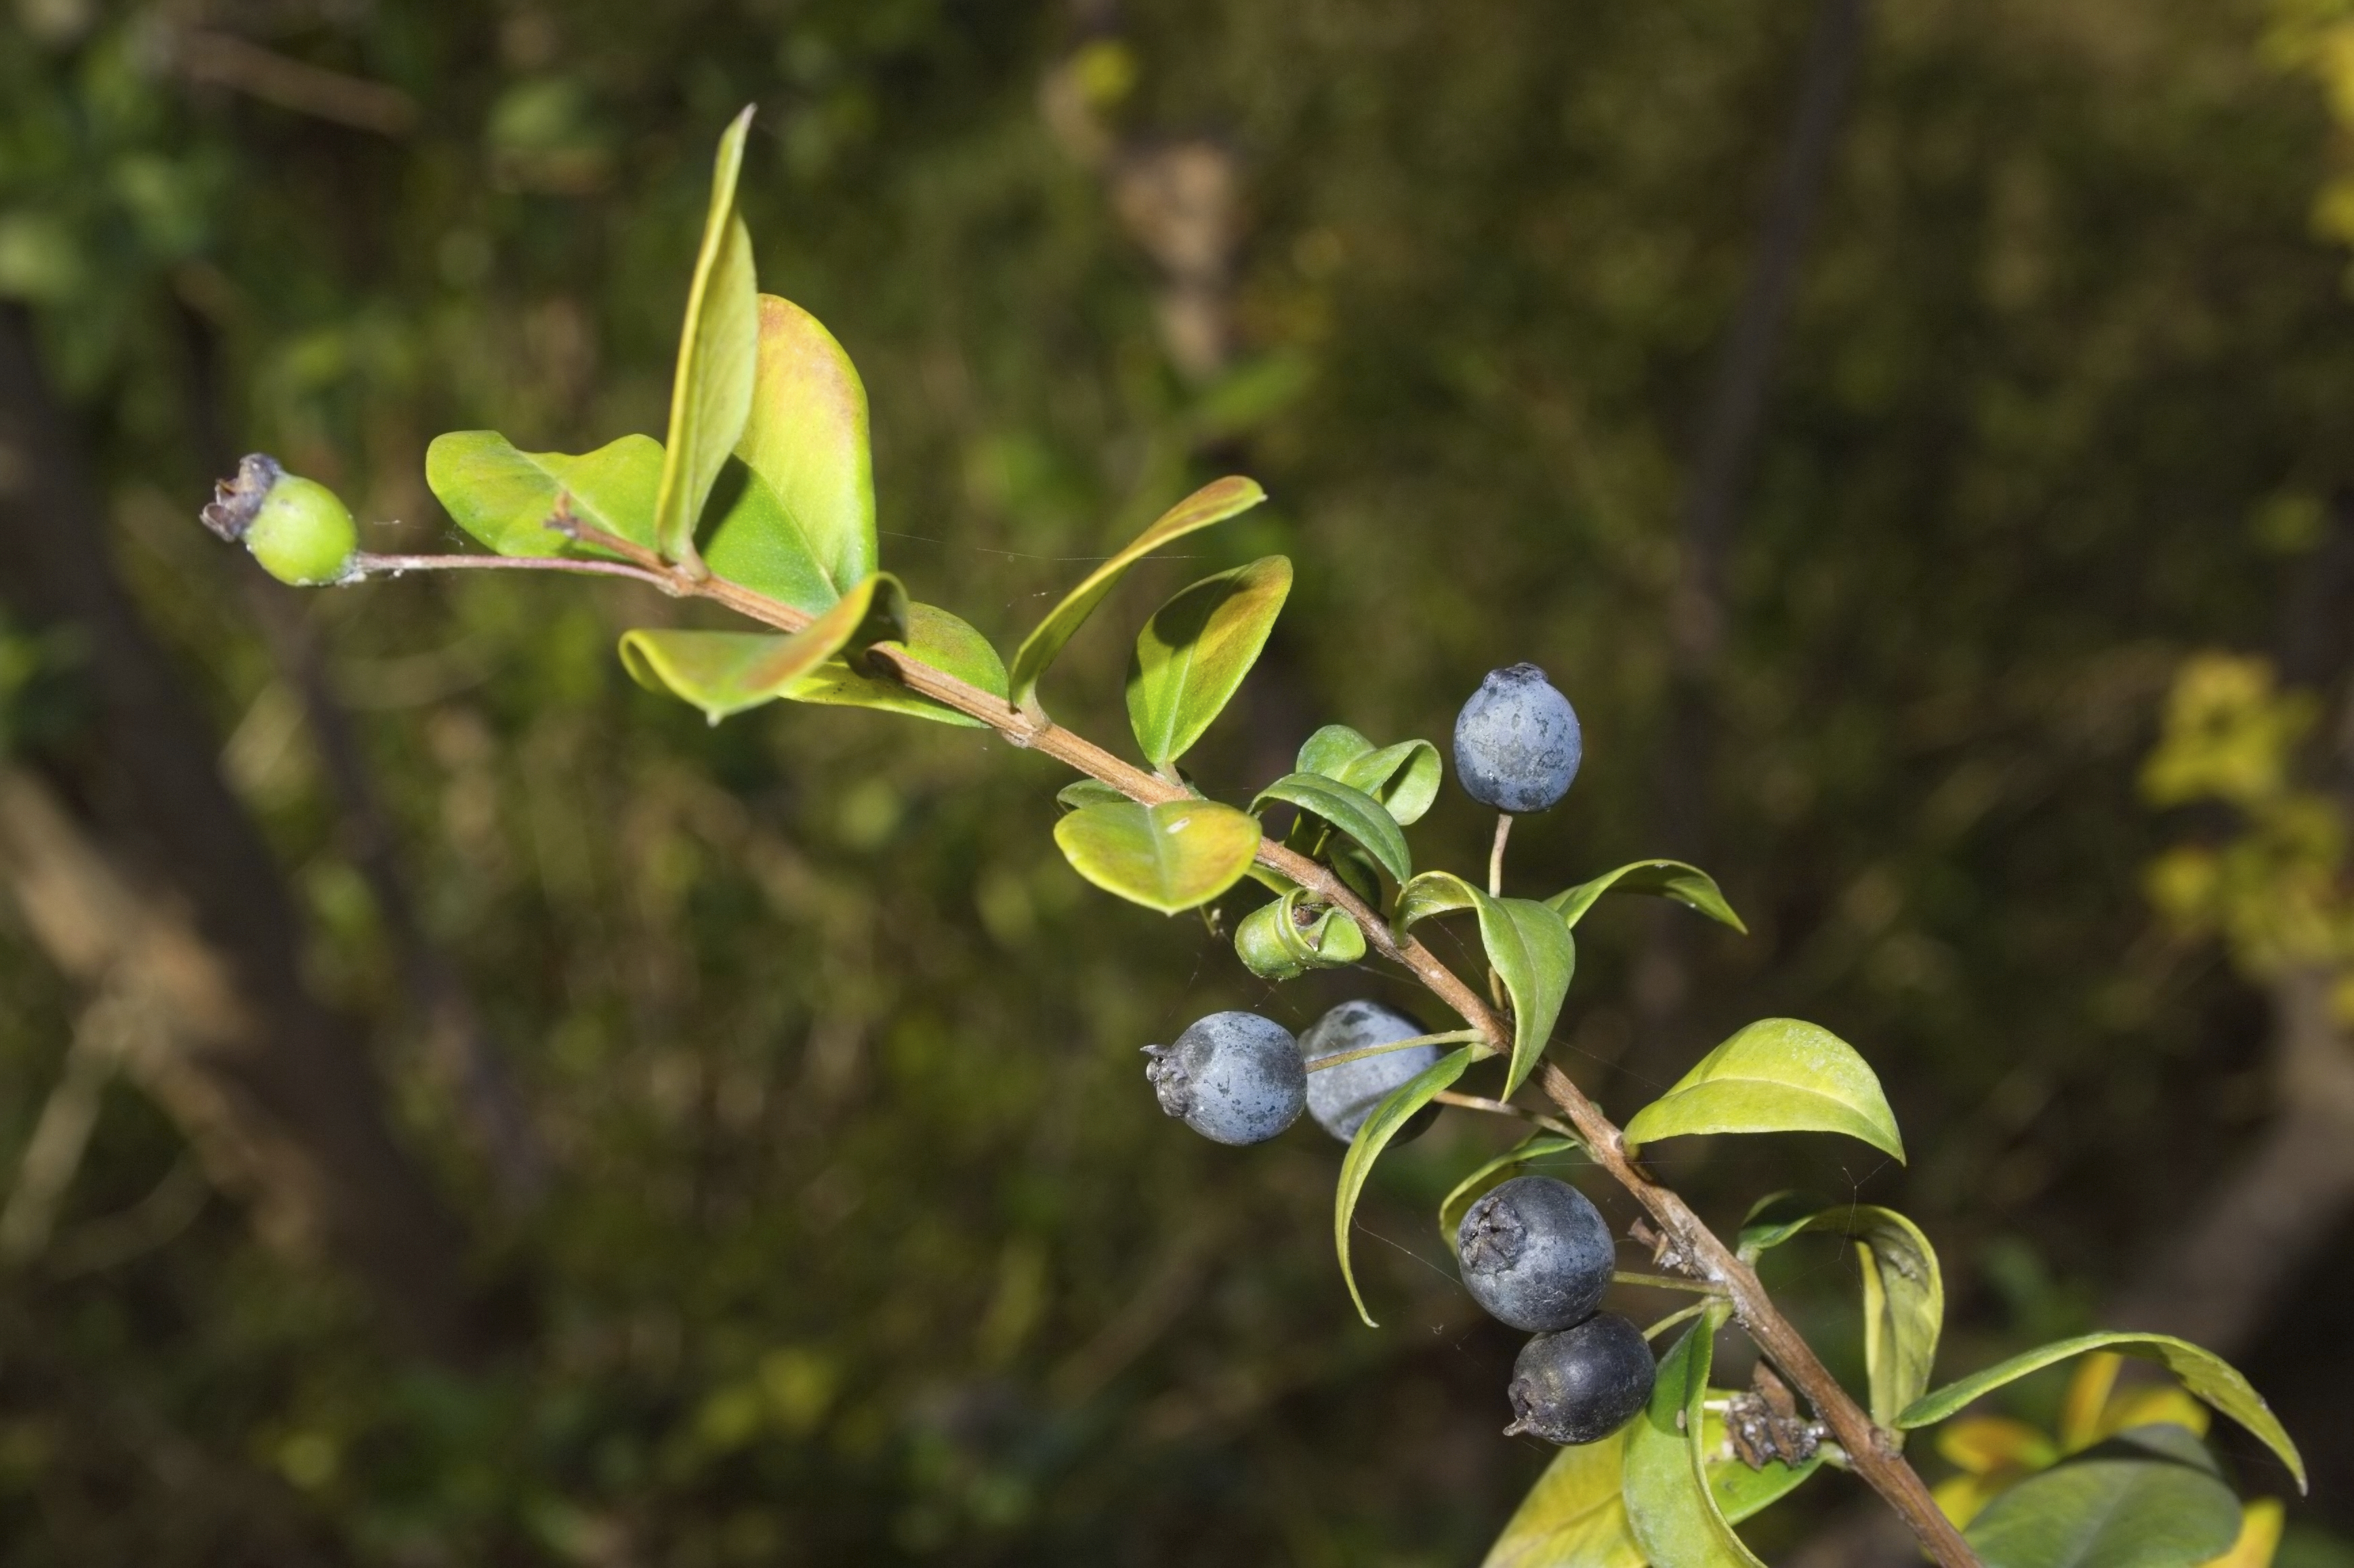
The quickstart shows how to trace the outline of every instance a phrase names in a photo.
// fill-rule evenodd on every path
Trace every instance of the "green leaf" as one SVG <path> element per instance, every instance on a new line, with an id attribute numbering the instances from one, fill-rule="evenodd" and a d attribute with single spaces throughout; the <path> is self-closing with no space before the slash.
<path id="1" fill-rule="evenodd" d="M 705 507 L 704 561 L 715 576 L 814 614 L 822 612 L 841 597 L 832 579 L 765 479 L 740 459 L 730 456 L 723 464 Z"/>
<path id="2" fill-rule="evenodd" d="M 1363 931 L 1348 915 L 1329 906 L 1309 909 L 1309 891 L 1294 887 L 1274 902 L 1252 911 L 1236 926 L 1235 951 L 1252 973 L 1278 982 L 1297 978 L 1310 969 L 1344 967 L 1363 960 L 1367 948 Z M 1304 925 L 1299 917 L 1303 909 L 1310 916 Z"/>
<path id="3" fill-rule="evenodd" d="M 1973 1519 L 1965 1537 L 1988 1568 L 2195 1568 L 2228 1552 L 2241 1531 L 2242 1509 L 2194 1436 L 2178 1426 L 2137 1428 L 2003 1491 Z"/>
<path id="4" fill-rule="evenodd" d="M 1623 1496 L 1628 1428 L 1595 1443 L 1561 1448 L 1525 1498 L 1483 1562 L 1483 1568 L 1645 1568 L 1645 1554 L 1633 1535 Z M 1776 1463 L 1755 1471 L 1734 1458 L 1707 1460 L 1710 1490 L 1730 1524 L 1751 1517 L 1794 1489 L 1819 1467 L 1819 1459 L 1794 1467 Z M 1711 1414 L 1705 1446 L 1713 1455 L 1722 1446 L 1722 1420 Z"/>
<path id="5" fill-rule="evenodd" d="M 1527 1494 L 1483 1560 L 1482 1568 L 1645 1568 L 1645 1557 L 1631 1531 L 1622 1496 L 1626 1436 L 1622 1432 L 1591 1444 L 1562 1447 Z"/>
<path id="6" fill-rule="evenodd" d="M 1941 1329 L 1944 1301 L 1941 1271 L 1934 1250 L 1914 1222 L 1888 1208 L 1850 1203 L 1823 1208 L 1783 1193 L 1759 1202 L 1742 1229 L 1739 1245 L 1744 1262 L 1804 1232 L 1830 1232 L 1852 1238 L 1860 1256 L 1870 1410 L 1875 1423 L 1886 1428 L 1927 1389 Z"/>
<path id="7" fill-rule="evenodd" d="M 711 723 L 791 694 L 797 683 L 842 650 L 907 636 L 905 589 L 889 574 L 877 574 L 860 584 L 799 633 L 786 634 L 655 630 L 629 630 L 620 641 L 620 656 L 631 675 L 647 689 L 673 694 L 704 711 Z"/>
<path id="8" fill-rule="evenodd" d="M 1319 774 L 1361 790 L 1381 803 L 1399 825 L 1409 825 L 1423 817 L 1436 798 L 1444 776 L 1438 749 L 1426 740 L 1410 740 L 1377 749 L 1360 733 L 1346 726 L 1331 725 L 1318 730 L 1300 748 L 1297 765 L 1299 771 Z"/>
<path id="9" fill-rule="evenodd" d="M 812 704 L 856 706 L 925 718 L 958 726 L 986 728 L 984 722 L 910 690 L 895 680 L 865 673 L 842 658 L 827 660 L 784 694 L 790 700 Z M 911 603 L 907 611 L 907 634 L 902 643 L 914 659 L 1001 697 L 1005 693 L 1005 671 L 994 647 L 977 630 L 949 612 L 927 605 Z"/>
<path id="10" fill-rule="evenodd" d="M 1534 1069 L 1551 1036 L 1575 970 L 1575 938 L 1561 918 L 1540 902 L 1513 898 L 1493 898 L 1483 895 L 1478 908 L 1483 946 L 1512 1003 L 1514 1041 L 1503 1097 L 1507 1098 L 1521 1087 Z"/>
<path id="11" fill-rule="evenodd" d="M 1723 1320 L 1723 1308 L 1711 1308 L 1660 1360 L 1650 1404 L 1628 1428 L 1623 1496 L 1632 1532 L 1654 1568 L 1765 1568 L 1740 1540 L 1720 1510 L 1706 1467 L 1704 1407 L 1714 1332 Z"/>
<path id="12" fill-rule="evenodd" d="M 867 398 L 859 375 L 841 344 L 812 315 L 782 297 L 758 295 L 756 363 L 748 414 L 733 450 L 778 497 L 784 520 L 835 589 L 873 574 L 878 567 Z"/>
<path id="13" fill-rule="evenodd" d="M 1184 535 L 1236 515 L 1265 501 L 1265 493 L 1254 481 L 1230 475 L 1204 487 L 1165 513 L 1122 550 L 1107 560 L 1063 599 L 1020 645 L 1011 669 L 1011 698 L 1017 707 L 1034 705 L 1038 680 L 1082 624 L 1131 567 L 1158 549 Z"/>
<path id="14" fill-rule="evenodd" d="M 1422 920 L 1467 909 L 1477 909 L 1487 895 L 1456 874 L 1437 870 L 1417 874 L 1401 886 L 1393 922 L 1402 934 Z"/>
<path id="15" fill-rule="evenodd" d="M 1984 1394 L 2056 1362 L 2094 1351 L 2109 1351 L 2158 1362 L 2174 1374 L 2190 1393 L 2236 1421 L 2266 1444 L 2289 1470 L 2303 1491 L 2306 1485 L 2306 1471 L 2297 1448 L 2263 1399 L 2241 1373 L 2214 1353 L 2172 1336 L 2126 1331 L 2105 1331 L 2088 1334 L 2032 1349 L 1916 1400 L 1897 1416 L 1896 1425 L 1913 1430 L 1944 1420 Z"/>
<path id="16" fill-rule="evenodd" d="M 653 517 L 663 458 L 662 445 L 643 435 L 629 435 L 586 455 L 523 452 L 493 431 L 457 431 L 436 437 L 426 452 L 427 482 L 454 521 L 489 549 L 506 556 L 604 556 L 608 553 L 578 544 L 546 527 L 561 495 L 568 496 L 577 519 L 651 549 L 654 546 Z"/>
<path id="17" fill-rule="evenodd" d="M 1403 932 L 1420 920 L 1467 908 L 1477 910 L 1488 960 L 1501 979 L 1512 1003 L 1514 1039 L 1505 1094 L 1514 1093 L 1532 1072 L 1551 1035 L 1575 969 L 1575 940 L 1565 923 L 1549 907 L 1533 900 L 1492 897 L 1454 874 L 1434 871 L 1418 874 L 1401 886 L 1394 924 Z"/>
<path id="18" fill-rule="evenodd" d="M 690 288 L 674 379 L 664 466 L 656 509 L 656 535 L 664 558 L 688 564 L 697 560 L 694 535 L 707 496 L 747 423 L 753 394 L 758 336 L 757 287 L 748 233 L 736 212 L 736 190 L 753 107 L 747 105 L 721 137 L 705 229 Z"/>
<path id="19" fill-rule="evenodd" d="M 1095 805 L 1129 803 L 1127 797 L 1116 788 L 1093 779 L 1081 779 L 1059 789 L 1055 797 L 1056 803 L 1066 810 L 1076 810 Z"/>
<path id="20" fill-rule="evenodd" d="M 1183 800 L 1147 807 L 1131 801 L 1087 805 L 1058 820 L 1055 839 L 1076 871 L 1095 885 L 1129 901 L 1169 914 L 1197 906 L 1222 894 L 1249 870 L 1262 836 L 1257 820 L 1229 806 L 1205 800 Z"/>
<path id="21" fill-rule="evenodd" d="M 1378 1327 L 1367 1309 L 1353 1274 L 1351 1247 L 1353 1213 L 1373 1165 L 1396 1133 L 1437 1094 L 1456 1082 L 1475 1058 L 1475 1048 L 1467 1045 L 1447 1054 L 1388 1095 L 1359 1128 L 1343 1160 L 1335 1196 L 1334 1239 L 1341 1270 L 1353 1302 L 1366 1326 Z"/>
<path id="22" fill-rule="evenodd" d="M 1904 1160 L 1902 1139 L 1875 1074 L 1852 1048 L 1819 1026 L 1794 1020 L 1772 1019 L 1749 1025 L 1714 1049 L 1662 1097 L 1640 1110 L 1624 1129 L 1628 1149 L 1657 1139 L 1705 1133 L 1815 1130 L 1845 1133 Z"/>
<path id="23" fill-rule="evenodd" d="M 1726 901 L 1713 879 L 1695 867 L 1671 860 L 1653 860 L 1633 863 L 1572 887 L 1543 901 L 1573 927 L 1604 894 L 1612 891 L 1651 895 L 1673 900 L 1746 935 L 1746 927 Z"/>
<path id="24" fill-rule="evenodd" d="M 1168 768 L 1201 737 L 1235 694 L 1259 655 L 1288 596 L 1292 581 L 1292 566 L 1284 556 L 1270 556 L 1192 584 L 1159 609 L 1138 638 L 1127 677 L 1127 705 L 1133 730 L 1145 756 L 1156 768 Z"/>
<path id="25" fill-rule="evenodd" d="M 1401 886 L 1412 877 L 1410 853 L 1403 832 L 1394 818 L 1373 799 L 1355 788 L 1312 772 L 1299 772 L 1286 776 L 1263 789 L 1251 803 L 1250 810 L 1257 815 L 1267 800 L 1284 801 L 1327 821 L 1366 849 Z"/>
<path id="26" fill-rule="evenodd" d="M 1451 1249 L 1456 1245 L 1458 1230 L 1468 1209 L 1488 1192 L 1520 1174 L 1533 1161 L 1564 1154 L 1583 1152 L 1583 1146 L 1575 1139 L 1553 1133 L 1537 1133 L 1509 1150 L 1483 1163 L 1456 1184 L 1441 1202 L 1438 1222 L 1442 1240 Z"/>

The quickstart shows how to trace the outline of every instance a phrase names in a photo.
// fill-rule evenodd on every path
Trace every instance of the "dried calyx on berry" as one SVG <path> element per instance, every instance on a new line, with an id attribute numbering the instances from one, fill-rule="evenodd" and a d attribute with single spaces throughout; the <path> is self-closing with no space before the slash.
<path id="1" fill-rule="evenodd" d="M 352 514 L 334 493 L 316 482 L 287 473 L 276 459 L 256 452 L 241 459 L 236 477 L 217 482 L 215 500 L 198 514 L 206 526 L 228 543 L 243 543 L 260 564 L 279 580 L 296 586 L 319 586 L 343 581 L 349 576 L 358 538 Z"/>

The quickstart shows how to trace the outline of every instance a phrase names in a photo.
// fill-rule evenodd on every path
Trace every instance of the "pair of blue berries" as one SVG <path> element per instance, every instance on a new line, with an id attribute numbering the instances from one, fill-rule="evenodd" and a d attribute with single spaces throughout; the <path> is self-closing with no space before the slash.
<path id="1" fill-rule="evenodd" d="M 1596 1310 L 1614 1273 L 1615 1247 L 1607 1226 L 1592 1202 L 1570 1184 L 1542 1175 L 1521 1175 L 1499 1184 L 1474 1202 L 1457 1229 L 1456 1244 L 1462 1281 L 1485 1311 L 1532 1337 L 1518 1355 L 1507 1393 L 1515 1417 L 1507 1435 L 1529 1434 L 1559 1445 L 1588 1444 L 1614 1433 L 1649 1402 L 1656 1367 L 1642 1333 L 1623 1317 Z M 1385 1052 L 1310 1073 L 1309 1067 L 1322 1058 L 1411 1039 L 1423 1032 L 1413 1021 L 1374 1001 L 1356 1000 L 1336 1006 L 1298 1040 L 1273 1021 L 1243 1011 L 1214 1013 L 1190 1026 L 1171 1047 L 1148 1046 L 1148 1075 L 1164 1111 L 1218 1142 L 1250 1145 L 1281 1134 L 1306 1108 L 1331 1135 L 1347 1142 L 1385 1096 L 1439 1059 L 1435 1044 Z M 1564 796 L 1582 761 L 1582 734 L 1573 707 L 1536 666 L 1523 663 L 1491 672 L 1459 713 L 1453 739 L 1458 776 L 1474 800 L 1510 815 L 1546 810 Z M 1398 1134 L 1411 1138 L 1430 1122 L 1431 1107 Z"/>

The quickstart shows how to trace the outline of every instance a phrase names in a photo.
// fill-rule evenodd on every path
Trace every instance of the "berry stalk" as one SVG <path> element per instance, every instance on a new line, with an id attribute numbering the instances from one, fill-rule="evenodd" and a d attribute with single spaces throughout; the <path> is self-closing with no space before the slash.
<path id="1" fill-rule="evenodd" d="M 1754 1270 L 1706 1225 L 1677 1192 L 1653 1181 L 1628 1153 L 1618 1128 L 1564 1073 L 1546 1062 L 1537 1076 L 1543 1092 L 1568 1119 L 1593 1159 L 1647 1211 L 1663 1232 L 1662 1261 L 1723 1290 L 1735 1319 L 1789 1383 L 1805 1395 L 1845 1452 L 1849 1466 L 1897 1512 L 1940 1568 L 1981 1568 L 1979 1561 L 1902 1454 L 1894 1435 L 1878 1427 L 1837 1382 L 1797 1329 L 1775 1307 Z M 1018 746 L 1044 753 L 1148 806 L 1192 798 L 1183 787 L 1123 760 L 1038 712 L 1012 708 L 1004 699 L 914 659 L 903 649 L 879 644 L 865 652 L 870 665 L 916 692 L 981 721 Z M 1270 839 L 1260 840 L 1256 861 L 1302 886 L 1356 921 L 1373 949 L 1404 968 L 1499 1053 L 1511 1052 L 1512 1031 L 1478 993 L 1412 936 L 1401 936 L 1329 869 Z M 637 577 L 675 597 L 705 598 L 788 633 L 804 630 L 815 617 L 719 577 L 691 573 L 631 543 L 578 522 L 562 508 L 549 526 L 630 563 L 608 574 Z M 549 557 L 360 557 L 352 577 L 460 566 L 568 570 L 589 564 Z M 1506 815 L 1498 833 L 1499 850 L 1511 818 Z"/>

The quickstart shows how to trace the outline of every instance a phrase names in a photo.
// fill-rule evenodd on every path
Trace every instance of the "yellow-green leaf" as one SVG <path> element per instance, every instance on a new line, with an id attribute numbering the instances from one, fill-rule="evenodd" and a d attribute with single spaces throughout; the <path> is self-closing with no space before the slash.
<path id="1" fill-rule="evenodd" d="M 756 367 L 748 413 L 734 450 L 775 493 L 786 521 L 836 591 L 878 568 L 867 398 L 861 380 L 845 350 L 814 317 L 789 300 L 758 295 Z"/>
<path id="2" fill-rule="evenodd" d="M 1232 476 L 1209 483 L 1172 508 L 1068 593 L 1020 645 L 1011 668 L 1011 698 L 1017 706 L 1032 705 L 1039 678 L 1080 627 L 1130 567 L 1158 549 L 1188 534 L 1231 518 L 1264 501 L 1266 493 L 1252 480 Z"/>
<path id="3" fill-rule="evenodd" d="M 675 371 L 665 460 L 656 512 L 656 535 L 664 558 L 691 565 L 698 559 L 693 536 L 707 496 L 745 427 L 753 396 L 758 331 L 756 280 L 748 234 L 736 212 L 736 190 L 753 108 L 748 105 L 721 137 L 704 234 L 692 280 Z"/>
<path id="4" fill-rule="evenodd" d="M 2298 1450 L 2267 1404 L 2238 1371 L 2214 1353 L 2177 1337 L 2128 1331 L 2105 1331 L 2083 1335 L 2028 1351 L 1914 1401 L 1896 1417 L 1897 1426 L 1914 1430 L 1946 1418 L 1989 1392 L 2063 1360 L 2094 1351 L 2108 1351 L 2158 1362 L 2172 1372 L 2190 1393 L 2241 1424 L 2270 1447 L 2305 1490 L 2307 1474 Z"/>
<path id="5" fill-rule="evenodd" d="M 654 630 L 630 630 L 621 638 L 620 653 L 629 673 L 647 689 L 672 694 L 703 710 L 713 725 L 734 714 L 790 694 L 796 684 L 841 651 L 908 635 L 905 589 L 888 574 L 876 574 L 860 584 L 800 633 L 785 634 Z"/>
<path id="6" fill-rule="evenodd" d="M 1293 571 L 1287 557 L 1270 556 L 1190 585 L 1156 612 L 1138 639 L 1127 678 L 1127 705 L 1132 728 L 1145 757 L 1158 768 L 1169 768 L 1202 736 L 1236 691 L 1259 655 L 1288 596 Z"/>
<path id="7" fill-rule="evenodd" d="M 1728 1523 L 1711 1488 L 1707 1463 L 1705 1410 L 1714 1332 L 1723 1320 L 1723 1308 L 1711 1307 L 1659 1361 L 1650 1404 L 1628 1428 L 1623 1495 L 1632 1533 L 1655 1568 L 1764 1568 Z"/>
<path id="8" fill-rule="evenodd" d="M 906 715 L 965 727 L 987 727 L 984 722 L 908 689 L 896 681 L 865 673 L 840 657 L 822 662 L 784 694 L 789 700 L 812 704 L 855 706 Z M 1005 669 L 994 648 L 979 631 L 946 610 L 918 603 L 908 606 L 908 626 L 904 646 L 915 660 L 1002 698 L 1005 692 Z"/>
<path id="9" fill-rule="evenodd" d="M 1666 1095 L 1638 1113 L 1624 1130 L 1628 1147 L 1668 1137 L 1709 1133 L 1813 1130 L 1846 1133 L 1903 1160 L 1902 1138 L 1875 1074 L 1853 1049 L 1824 1029 L 1799 1021 L 1774 1018 L 1746 1027 L 1712 1051 Z"/>
<path id="10" fill-rule="evenodd" d="M 1623 1431 L 1595 1443 L 1562 1447 L 1529 1492 L 1483 1560 L 1482 1568 L 1644 1568 L 1646 1559 L 1632 1533 L 1622 1498 L 1626 1436 Z"/>
<path id="11" fill-rule="evenodd" d="M 1335 1193 L 1334 1241 L 1345 1283 L 1363 1320 L 1369 1328 L 1378 1326 L 1368 1311 L 1353 1274 L 1351 1243 L 1354 1211 L 1374 1164 L 1399 1130 L 1436 1096 L 1457 1081 L 1475 1058 L 1474 1047 L 1467 1046 L 1448 1054 L 1389 1094 L 1360 1126 L 1345 1155 Z"/>
<path id="12" fill-rule="evenodd" d="M 1646 894 L 1670 899 L 1745 934 L 1746 927 L 1723 897 L 1713 879 L 1694 866 L 1670 860 L 1648 860 L 1624 865 L 1590 881 L 1567 889 L 1543 901 L 1573 927 L 1606 892 Z"/>
<path id="13" fill-rule="evenodd" d="M 1740 1233 L 1740 1251 L 1746 1261 L 1803 1232 L 1829 1232 L 1851 1238 L 1859 1255 L 1870 1409 L 1875 1423 L 1886 1428 L 1927 1389 L 1941 1330 L 1944 1301 L 1941 1272 L 1935 1252 L 1916 1225 L 1903 1214 L 1883 1207 L 1850 1203 L 1824 1207 L 1780 1193 L 1755 1205 Z"/>
<path id="14" fill-rule="evenodd" d="M 1146 806 L 1127 800 L 1087 805 L 1057 820 L 1055 839 L 1072 866 L 1090 883 L 1124 899 L 1169 914 L 1194 907 L 1222 894 L 1248 871 L 1262 836 L 1257 820 L 1233 807 L 1205 800 L 1187 800 Z"/>
<path id="15" fill-rule="evenodd" d="M 629 435 L 585 455 L 523 452 L 496 431 L 457 431 L 437 437 L 429 446 L 425 462 L 428 484 L 454 520 L 482 545 L 504 556 L 605 556 L 607 552 L 576 543 L 546 526 L 564 496 L 577 520 L 646 547 L 654 547 L 653 518 L 663 459 L 663 447 L 647 436 Z"/>
<path id="16" fill-rule="evenodd" d="M 724 462 L 704 510 L 702 555 L 712 575 L 812 614 L 822 613 L 841 597 L 834 580 L 804 539 L 769 482 L 739 458 L 731 456 Z"/>
<path id="17" fill-rule="evenodd" d="M 1628 1428 L 1595 1443 L 1561 1448 L 1527 1495 L 1483 1562 L 1482 1568 L 1644 1568 L 1646 1556 L 1634 1536 L 1623 1497 Z M 1708 1459 L 1709 1489 L 1728 1523 L 1739 1523 L 1786 1495 L 1819 1468 L 1819 1458 L 1796 1467 L 1776 1463 L 1754 1471 L 1735 1458 Z M 1723 1448 L 1722 1419 L 1709 1414 L 1702 1448 L 1712 1456 Z"/>

